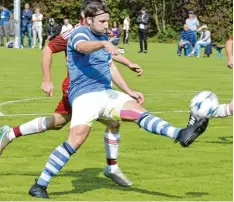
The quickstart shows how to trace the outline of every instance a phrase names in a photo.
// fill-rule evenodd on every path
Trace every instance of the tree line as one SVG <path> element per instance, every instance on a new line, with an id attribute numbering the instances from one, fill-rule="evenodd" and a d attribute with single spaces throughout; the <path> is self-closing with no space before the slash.
<path id="1" fill-rule="evenodd" d="M 212 38 L 213 42 L 221 43 L 228 39 L 232 35 L 233 15 L 233 0 L 106 0 L 111 12 L 111 22 L 116 21 L 121 25 L 127 13 L 130 17 L 131 21 L 131 33 L 130 33 L 132 40 L 137 39 L 137 31 L 136 18 L 141 8 L 145 7 L 150 15 L 150 22 L 149 35 L 152 41 L 165 42 L 170 42 L 178 40 L 180 30 L 181 30 L 185 21 L 188 16 L 188 11 L 193 10 L 200 22 L 200 24 L 207 24 L 212 34 Z M 83 0 L 39 0 L 41 1 L 33 0 L 21 0 L 22 7 L 27 1 L 33 7 L 40 6 L 45 17 L 45 20 L 53 16 L 60 24 L 65 16 L 71 19 L 72 24 L 78 23 L 80 18 L 80 7 Z M 3 1 L 9 8 L 13 9 L 13 0 L 9 1 L 5 0 Z"/>

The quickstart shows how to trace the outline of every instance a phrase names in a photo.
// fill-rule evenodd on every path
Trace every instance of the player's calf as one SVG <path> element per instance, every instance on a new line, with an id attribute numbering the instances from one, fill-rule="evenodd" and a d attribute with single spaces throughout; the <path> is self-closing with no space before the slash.
<path id="1" fill-rule="evenodd" d="M 205 131 L 209 121 L 203 120 L 199 122 L 193 126 L 188 126 L 187 128 L 183 129 L 172 126 L 171 124 L 157 116 L 154 116 L 148 112 L 145 112 L 145 110 L 142 110 L 140 106 L 139 107 L 134 103 L 132 108 L 130 107 L 132 102 L 133 101 L 129 102 L 125 105 L 124 106 L 121 111 L 121 118 L 124 120 L 136 120 L 138 125 L 142 128 L 149 132 L 171 138 L 180 142 L 182 146 L 188 146 L 200 135 Z M 128 118 L 131 117 L 133 118 Z"/>

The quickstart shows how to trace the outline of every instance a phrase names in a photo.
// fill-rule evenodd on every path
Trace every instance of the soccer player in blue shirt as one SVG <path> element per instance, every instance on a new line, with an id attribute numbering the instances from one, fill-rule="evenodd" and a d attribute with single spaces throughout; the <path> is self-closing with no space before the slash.
<path id="1" fill-rule="evenodd" d="M 70 79 L 69 99 L 72 106 L 72 118 L 68 140 L 63 143 L 54 150 L 50 156 L 48 161 L 40 177 L 30 189 L 29 194 L 35 197 L 44 198 L 48 198 L 47 188 L 52 178 L 64 167 L 71 157 L 81 146 L 87 138 L 91 130 L 93 123 L 98 119 L 104 119 L 116 121 L 120 120 L 134 122 L 147 131 L 156 134 L 168 137 L 180 142 L 182 146 L 188 146 L 200 135 L 205 131 L 208 124 L 208 119 L 203 119 L 198 121 L 184 129 L 177 128 L 172 126 L 167 122 L 158 117 L 152 115 L 146 110 L 138 104 L 143 96 L 141 93 L 133 91 L 128 87 L 127 83 L 123 84 L 116 81 L 117 86 L 120 86 L 125 93 L 114 91 L 111 85 L 111 80 L 110 69 L 114 67 L 112 60 L 112 55 L 119 55 L 118 49 L 113 44 L 109 42 L 105 34 L 108 28 L 109 15 L 108 8 L 104 4 L 95 2 L 90 4 L 86 7 L 84 12 L 86 19 L 86 26 L 76 28 L 70 36 L 68 44 L 68 64 Z M 110 170 L 107 168 L 104 175 L 110 177 L 115 173 L 123 174 L 117 166 Z M 115 140 L 108 140 L 114 143 Z"/>
<path id="2" fill-rule="evenodd" d="M 1 9 L 0 16 L 0 46 L 4 46 L 4 36 L 5 36 L 8 43 L 10 40 L 10 24 L 9 24 L 11 17 L 12 19 L 12 14 L 10 10 L 6 8 L 5 7 L 4 5 L 0 5 L 0 11 Z"/>

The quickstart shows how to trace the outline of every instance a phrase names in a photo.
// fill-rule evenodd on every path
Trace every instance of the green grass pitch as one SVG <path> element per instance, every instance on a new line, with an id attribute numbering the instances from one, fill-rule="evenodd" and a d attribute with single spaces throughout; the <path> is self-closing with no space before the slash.
<path id="1" fill-rule="evenodd" d="M 159 136 L 147 133 L 132 123 L 124 123 L 121 128 L 121 142 L 118 165 L 135 184 L 130 188 L 122 188 L 103 176 L 103 169 L 105 165 L 104 138 L 104 127 L 98 123 L 94 125 L 91 135 L 83 146 L 58 175 L 54 177 L 48 189 L 51 200 L 81 200 L 85 201 L 96 200 L 115 201 L 119 200 L 148 201 L 232 201 L 232 117 L 223 119 L 212 119 L 206 132 L 189 148 L 183 148 L 178 144 L 174 144 L 172 140 Z M 222 104 L 230 101 L 232 97 L 232 71 L 226 67 L 227 58 L 223 56 L 220 60 L 215 52 L 211 58 L 195 58 L 177 57 L 176 52 L 176 45 L 166 44 L 149 44 L 149 54 L 138 54 L 138 44 L 133 43 L 125 47 L 127 53 L 125 55 L 135 62 L 141 65 L 144 70 L 144 75 L 140 78 L 123 66 L 119 65 L 121 71 L 131 87 L 144 93 L 146 101 L 144 107 L 179 127 L 183 127 L 187 124 L 189 102 L 196 93 L 203 90 L 211 90 L 217 94 Z M 52 113 L 61 97 L 61 83 L 66 73 L 66 64 L 63 53 L 54 56 L 53 69 L 53 79 L 55 87 L 54 97 L 46 98 L 40 88 L 42 77 L 40 66 L 41 51 L 29 49 L 19 50 L 0 48 L 0 67 L 1 71 L 0 78 L 1 84 L 0 111 L 7 116 L 0 117 L 0 125 L 7 124 L 11 126 L 15 126 L 30 120 L 38 116 L 32 114 L 39 114 L 43 115 Z M 0 158 L 0 200 L 37 200 L 28 195 L 29 188 L 40 174 L 51 152 L 68 137 L 69 125 L 68 125 L 60 131 L 47 132 L 40 135 L 34 135 L 17 139 L 5 150 Z M 7 101 L 30 99 L 23 101 L 6 103 Z"/>

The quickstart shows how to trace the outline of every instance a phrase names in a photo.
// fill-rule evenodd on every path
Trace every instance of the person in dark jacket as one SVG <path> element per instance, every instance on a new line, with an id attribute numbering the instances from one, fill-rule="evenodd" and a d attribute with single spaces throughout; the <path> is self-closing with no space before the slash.
<path id="1" fill-rule="evenodd" d="M 137 18 L 138 30 L 140 46 L 140 52 L 138 53 L 147 53 L 148 51 L 147 39 L 148 31 L 149 17 L 148 13 L 147 13 L 145 8 L 144 7 L 141 9 L 141 13 Z M 144 44 L 144 52 L 143 49 L 143 42 Z"/>
<path id="2" fill-rule="evenodd" d="M 45 45 L 45 41 L 48 40 L 50 41 L 55 38 L 60 34 L 61 30 L 61 26 L 55 22 L 54 18 L 50 18 L 49 20 L 49 24 L 46 27 L 46 36 L 43 37 L 43 46 Z"/>
<path id="3" fill-rule="evenodd" d="M 196 38 L 193 31 L 190 30 L 188 25 L 186 23 L 183 28 L 183 30 L 180 35 L 180 40 L 178 46 L 178 50 L 177 52 L 178 56 L 181 56 L 181 52 L 183 48 L 184 50 L 184 55 L 187 56 L 192 52 L 193 46 L 194 46 L 196 42 Z"/>
<path id="4" fill-rule="evenodd" d="M 28 47 L 31 47 L 32 39 L 32 17 L 33 13 L 31 9 L 30 11 L 30 6 L 27 2 L 25 5 L 25 9 L 21 12 L 21 48 L 25 47 L 24 46 L 24 37 L 27 31 L 28 39 Z"/>

